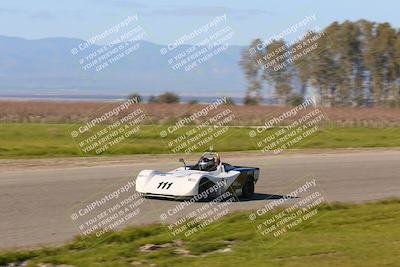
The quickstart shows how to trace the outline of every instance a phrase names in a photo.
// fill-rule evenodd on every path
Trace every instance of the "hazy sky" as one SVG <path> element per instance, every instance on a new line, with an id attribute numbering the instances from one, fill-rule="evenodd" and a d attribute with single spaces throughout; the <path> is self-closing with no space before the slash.
<path id="1" fill-rule="evenodd" d="M 125 18 L 137 14 L 139 18 L 139 22 L 147 32 L 147 40 L 161 44 L 167 44 L 183 34 L 190 32 L 219 15 L 227 14 L 228 22 L 235 31 L 231 44 L 247 44 L 256 37 L 266 38 L 270 35 L 278 33 L 308 15 L 316 15 L 316 25 L 324 27 L 334 21 L 357 20 L 362 18 L 380 22 L 388 22 L 396 27 L 400 27 L 400 17 L 398 13 L 400 9 L 400 1 L 391 0 L 345 0 L 317 1 L 305 0 L 283 1 L 249 0 L 245 1 L 233 0 L 204 0 L 200 1 L 154 0 L 149 1 L 131 0 L 0 0 L 0 35 L 14 36 L 32 39 L 51 37 L 70 37 L 86 39 L 116 24 Z"/>

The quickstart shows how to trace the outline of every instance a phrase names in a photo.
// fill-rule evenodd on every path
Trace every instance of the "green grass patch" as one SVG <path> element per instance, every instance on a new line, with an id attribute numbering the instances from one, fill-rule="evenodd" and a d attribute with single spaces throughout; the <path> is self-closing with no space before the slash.
<path id="1" fill-rule="evenodd" d="M 96 153 L 85 154 L 80 151 L 68 132 L 77 125 L 63 124 L 19 124 L 0 124 L 0 158 L 21 158 L 91 156 L 96 155 Z M 342 148 L 381 147 L 400 147 L 400 127 L 395 128 L 322 128 L 316 133 L 293 146 L 292 148 Z M 160 136 L 160 132 L 169 126 L 163 125 L 158 125 L 154 126 L 146 125 L 141 127 L 139 133 L 133 135 L 120 142 L 118 145 L 101 154 L 106 156 L 113 155 L 150 154 L 169 153 L 168 144 L 195 126 L 187 126 L 169 135 L 164 140 Z M 266 137 L 266 133 L 262 134 L 253 139 L 249 137 L 250 128 L 234 128 L 220 138 L 216 138 L 215 140 L 194 151 L 199 152 L 206 150 L 208 146 L 213 145 L 215 150 L 222 152 L 227 151 L 248 151 L 257 149 L 256 143 Z M 271 134 L 276 129 L 265 132 Z"/>
<path id="2" fill-rule="evenodd" d="M 85 267 L 98 266 L 132 266 L 133 262 L 142 266 L 207 266 L 211 267 L 246 266 L 362 266 L 398 266 L 400 257 L 400 200 L 388 200 L 380 202 L 356 205 L 342 204 L 320 209 L 322 216 L 318 220 L 304 226 L 294 229 L 286 238 L 282 238 L 279 243 L 269 238 L 261 241 L 248 219 L 248 212 L 236 213 L 225 218 L 214 227 L 210 228 L 205 235 L 194 236 L 179 245 L 179 249 L 189 251 L 189 256 L 180 256 L 176 245 L 165 247 L 153 252 L 140 252 L 139 248 L 145 244 L 162 244 L 171 243 L 170 236 L 163 225 L 152 225 L 143 227 L 129 228 L 108 234 L 108 238 L 99 244 L 95 238 L 85 239 L 86 244 L 79 238 L 61 247 L 40 249 L 29 251 L 0 252 L 0 266 L 15 262 L 20 262 L 28 260 L 28 267 L 41 263 L 66 264 Z M 219 250 L 226 248 L 228 243 L 231 251 L 223 253 Z"/>

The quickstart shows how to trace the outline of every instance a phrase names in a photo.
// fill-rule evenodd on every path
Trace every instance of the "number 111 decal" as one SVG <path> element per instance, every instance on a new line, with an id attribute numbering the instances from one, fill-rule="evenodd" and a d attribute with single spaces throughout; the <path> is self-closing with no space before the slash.
<path id="1" fill-rule="evenodd" d="M 166 182 L 160 182 L 157 188 L 158 189 L 169 189 L 173 183 L 171 181 L 170 183 Z"/>

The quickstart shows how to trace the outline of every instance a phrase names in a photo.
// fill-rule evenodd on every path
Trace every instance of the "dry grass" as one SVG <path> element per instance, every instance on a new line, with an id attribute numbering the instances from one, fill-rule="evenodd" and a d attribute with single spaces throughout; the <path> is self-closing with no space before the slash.
<path id="1" fill-rule="evenodd" d="M 110 105 L 114 105 L 118 103 L 103 102 L 39 101 L 0 101 L 0 122 L 5 123 L 21 122 L 42 123 L 74 123 L 86 121 L 91 118 L 100 111 L 106 109 Z M 368 108 L 358 108 L 344 107 L 342 108 L 322 108 L 323 111 L 333 125 L 341 127 L 365 127 L 363 126 L 373 127 L 400 126 L 400 108 L 386 108 L 382 107 Z M 171 123 L 195 110 L 201 109 L 201 105 L 197 106 L 186 104 L 144 104 L 143 109 L 150 115 L 151 119 L 148 123 L 162 124 Z M 292 107 L 274 106 L 233 106 L 233 110 L 240 119 L 240 123 L 244 125 L 259 125 L 265 122 L 265 120 L 288 110 Z"/>

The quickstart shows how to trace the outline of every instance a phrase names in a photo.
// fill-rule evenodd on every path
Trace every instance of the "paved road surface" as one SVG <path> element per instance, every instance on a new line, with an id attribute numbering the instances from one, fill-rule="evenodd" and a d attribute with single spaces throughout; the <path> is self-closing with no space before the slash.
<path id="1" fill-rule="evenodd" d="M 71 208 L 99 192 L 104 191 L 111 185 L 121 185 L 136 176 L 141 169 L 152 169 L 169 170 L 179 165 L 172 156 L 144 162 L 136 160 L 134 164 L 109 164 L 104 166 L 55 168 L 48 166 L 42 169 L 19 169 L 0 173 L 0 248 L 6 248 L 58 243 L 68 240 L 78 234 L 70 218 Z M 297 154 L 274 156 L 254 154 L 237 155 L 231 154 L 226 156 L 225 161 L 235 164 L 260 167 L 262 174 L 256 187 L 257 194 L 253 200 L 233 204 L 235 209 L 246 209 L 262 207 L 266 204 L 268 195 L 275 194 L 286 194 L 290 192 L 292 182 L 299 178 L 313 176 L 329 201 L 360 202 L 400 196 L 400 150 L 367 150 L 365 151 L 324 153 L 312 154 Z M 143 224 L 158 221 L 161 213 L 171 207 L 175 206 L 178 202 L 159 200 L 148 200 L 142 210 L 142 214 L 131 224 Z"/>

